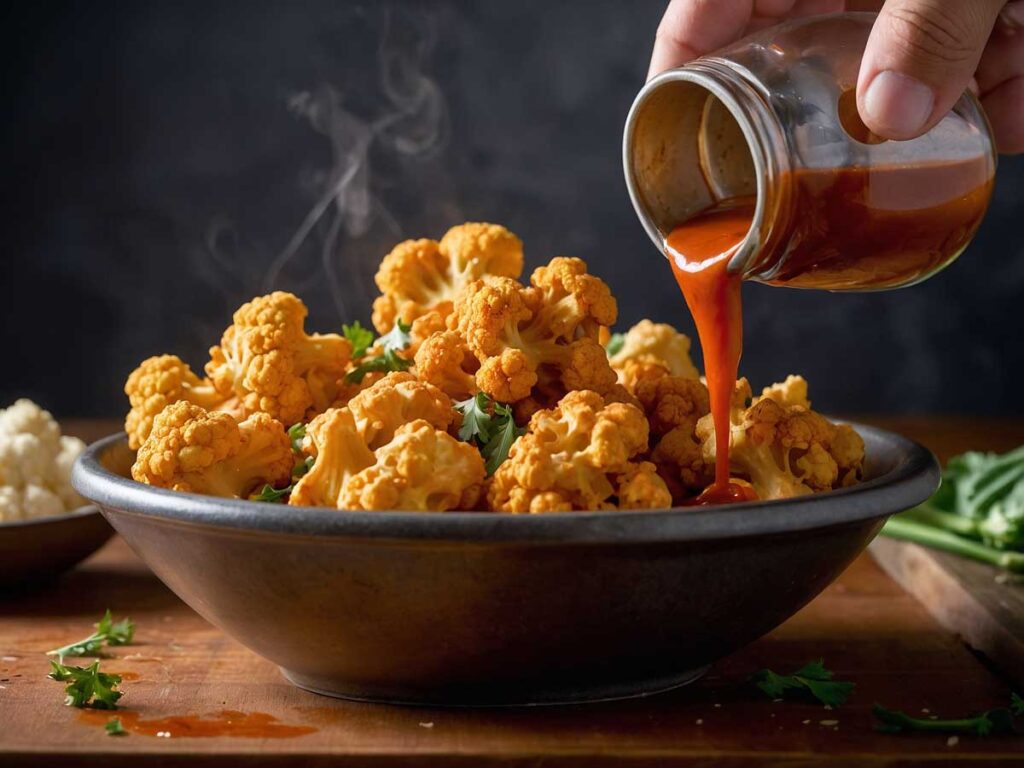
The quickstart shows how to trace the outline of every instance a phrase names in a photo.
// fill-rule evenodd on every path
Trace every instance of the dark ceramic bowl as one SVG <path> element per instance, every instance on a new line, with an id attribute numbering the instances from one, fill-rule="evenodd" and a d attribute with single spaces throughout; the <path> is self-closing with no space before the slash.
<path id="1" fill-rule="evenodd" d="M 651 693 L 691 681 L 713 662 L 778 626 L 827 586 L 873 538 L 888 516 L 923 501 L 936 489 L 939 475 L 935 459 L 925 448 L 891 433 L 859 425 L 870 458 L 866 481 L 854 488 L 779 502 L 741 504 L 723 508 L 521 516 L 477 513 L 341 512 L 181 494 L 145 486 L 128 478 L 133 456 L 121 434 L 91 445 L 75 466 L 73 482 L 80 493 L 96 502 L 114 527 L 171 589 L 205 618 L 282 669 L 288 680 L 311 691 L 354 699 L 452 705 L 508 705 L 593 700 Z"/>
<path id="2" fill-rule="evenodd" d="M 53 577 L 71 568 L 94 552 L 109 539 L 114 532 L 95 506 L 84 506 L 64 515 L 4 523 L 0 523 L 0 591 L 31 586 Z"/>

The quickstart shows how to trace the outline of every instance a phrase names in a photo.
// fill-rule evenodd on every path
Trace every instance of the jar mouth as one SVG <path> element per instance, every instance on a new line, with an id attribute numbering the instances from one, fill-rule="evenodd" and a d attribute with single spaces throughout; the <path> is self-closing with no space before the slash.
<path id="1" fill-rule="evenodd" d="M 662 253 L 671 230 L 723 200 L 742 197 L 755 197 L 753 220 L 747 233 L 728 263 L 728 272 L 742 274 L 753 263 L 763 244 L 769 164 L 763 131 L 756 118 L 758 98 L 751 99 L 751 89 L 727 62 L 705 59 L 654 76 L 639 92 L 626 119 L 623 146 L 624 173 L 631 201 L 650 239 Z"/>

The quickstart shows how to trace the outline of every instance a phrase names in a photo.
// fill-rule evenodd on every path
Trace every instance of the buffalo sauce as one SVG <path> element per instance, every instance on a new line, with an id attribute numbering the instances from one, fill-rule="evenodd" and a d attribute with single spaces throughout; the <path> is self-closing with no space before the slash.
<path id="1" fill-rule="evenodd" d="M 259 712 L 248 713 L 230 710 L 225 710 L 211 716 L 201 717 L 193 714 L 168 716 L 144 720 L 138 712 L 121 709 L 115 711 L 83 709 L 79 714 L 81 721 L 103 727 L 112 718 L 117 717 L 125 730 L 142 735 L 169 738 L 201 738 L 234 737 L 267 739 L 272 738 L 294 738 L 314 733 L 319 730 L 313 727 L 280 723 L 274 716 Z"/>
<path id="2" fill-rule="evenodd" d="M 971 240 L 984 215 L 992 190 L 991 168 L 985 156 L 968 160 L 900 167 L 842 168 L 825 170 L 803 169 L 783 177 L 779 185 L 788 189 L 790 204 L 781 231 L 772 234 L 769 247 L 749 260 L 743 274 L 728 272 L 728 265 L 754 222 L 755 199 L 747 197 L 722 200 L 674 229 L 665 240 L 665 251 L 697 327 L 702 349 L 716 439 L 715 482 L 693 502 L 703 504 L 751 500 L 757 497 L 749 487 L 729 481 L 730 401 L 734 390 L 742 348 L 741 280 L 746 277 L 776 285 L 837 290 L 870 290 L 906 286 L 926 278 L 950 262 Z"/>
<path id="3" fill-rule="evenodd" d="M 674 229 L 666 241 L 666 254 L 695 322 L 700 340 L 716 438 L 715 482 L 698 498 L 697 503 L 718 503 L 756 498 L 748 487 L 730 482 L 729 464 L 730 404 L 737 377 L 742 344 L 741 276 L 727 272 L 728 262 L 750 229 L 754 207 L 753 199 L 736 199 L 719 204 Z"/>

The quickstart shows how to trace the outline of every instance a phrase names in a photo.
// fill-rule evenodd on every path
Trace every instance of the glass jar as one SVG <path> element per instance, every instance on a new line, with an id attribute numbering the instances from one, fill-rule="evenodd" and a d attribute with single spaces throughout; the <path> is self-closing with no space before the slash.
<path id="1" fill-rule="evenodd" d="M 950 113 L 925 135 L 910 141 L 887 141 L 873 135 L 859 119 L 854 98 L 859 67 L 875 14 L 851 13 L 804 18 L 762 31 L 716 53 L 654 77 L 639 93 L 627 118 L 624 140 L 624 167 L 631 199 L 650 237 L 661 250 L 671 229 L 714 205 L 734 199 L 755 199 L 753 222 L 743 242 L 729 262 L 729 273 L 772 284 L 834 290 L 868 290 L 898 287 L 920 282 L 952 262 L 972 239 L 989 203 L 996 163 L 994 145 L 985 116 L 973 95 L 965 93 Z"/>

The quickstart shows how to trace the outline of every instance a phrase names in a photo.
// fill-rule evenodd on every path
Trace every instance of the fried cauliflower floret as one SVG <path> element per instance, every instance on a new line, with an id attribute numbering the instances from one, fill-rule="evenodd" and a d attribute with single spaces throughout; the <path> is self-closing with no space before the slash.
<path id="1" fill-rule="evenodd" d="M 306 428 L 304 451 L 315 458 L 312 468 L 297 482 L 287 502 L 294 506 L 314 506 L 342 508 L 341 495 L 345 485 L 354 475 L 373 464 L 376 459 L 359 432 L 354 416 L 348 408 L 332 408 L 310 421 Z"/>
<path id="2" fill-rule="evenodd" d="M 223 333 L 220 346 L 211 348 L 206 371 L 217 390 L 226 397 L 237 396 L 246 414 L 261 412 L 288 424 L 303 420 L 308 412 L 322 412 L 335 401 L 351 354 L 351 343 L 338 334 L 307 334 L 304 329 L 307 307 L 296 296 L 285 292 L 275 292 L 246 303 L 235 312 L 232 325 Z"/>
<path id="3" fill-rule="evenodd" d="M 264 413 L 255 413 L 240 423 L 227 413 L 210 412 L 185 400 L 167 406 L 155 419 L 151 433 L 139 448 L 132 475 L 139 482 L 174 490 L 226 497 L 246 498 L 262 484 L 283 485 L 289 481 L 294 460 L 290 442 L 282 424 Z"/>
<path id="4" fill-rule="evenodd" d="M 790 374 L 783 382 L 773 384 L 763 389 L 760 399 L 765 398 L 772 398 L 784 406 L 799 406 L 810 410 L 811 404 L 808 398 L 808 383 L 802 376 Z"/>
<path id="5" fill-rule="evenodd" d="M 359 432 L 368 447 L 373 451 L 391 441 L 399 427 L 415 420 L 423 420 L 435 428 L 444 431 L 450 427 L 456 415 L 451 398 L 433 384 L 419 380 L 409 372 L 392 372 L 351 399 L 348 404 Z"/>
<path id="6" fill-rule="evenodd" d="M 694 379 L 699 378 L 699 374 L 690 357 L 691 340 L 670 325 L 658 323 L 645 319 L 632 326 L 624 336 L 624 343 L 620 350 L 610 357 L 611 366 L 620 373 L 620 381 L 626 364 L 631 361 L 640 361 L 660 364 L 666 368 L 671 375 Z"/>
<path id="7" fill-rule="evenodd" d="M 459 334 L 454 331 L 443 331 L 429 336 L 417 349 L 414 360 L 416 376 L 423 381 L 431 383 L 454 400 L 465 400 L 478 392 L 475 376 L 479 363 Z"/>
<path id="8" fill-rule="evenodd" d="M 521 513 L 578 510 L 614 509 L 617 476 L 630 474 L 630 459 L 647 449 L 648 426 L 642 412 L 634 406 L 623 403 L 606 403 L 597 392 L 582 390 L 567 393 L 554 409 L 538 411 L 531 419 L 527 432 L 514 443 L 507 459 L 497 470 L 488 489 L 488 503 L 491 510 Z"/>
<path id="9" fill-rule="evenodd" d="M 481 364 L 476 376 L 476 386 L 496 400 L 512 403 L 528 398 L 538 385 L 545 394 L 553 392 L 558 396 L 566 392 L 588 389 L 604 393 L 616 383 L 616 377 L 597 338 L 600 327 L 614 322 L 617 312 L 616 302 L 604 282 L 588 274 L 585 263 L 579 259 L 556 257 L 549 264 L 534 271 L 529 288 L 507 278 L 489 278 L 469 284 L 456 302 L 453 324 Z"/>
<path id="10" fill-rule="evenodd" d="M 169 405 L 181 401 L 186 401 L 209 410 L 237 411 L 239 404 L 237 398 L 226 396 L 217 390 L 209 379 L 200 379 L 184 361 L 173 355 L 162 355 L 147 358 L 128 377 L 124 389 L 131 406 L 125 420 L 125 430 L 128 434 L 130 447 L 137 450 L 151 432 L 155 417 Z"/>
<path id="11" fill-rule="evenodd" d="M 382 294 L 374 301 L 372 321 L 379 333 L 391 331 L 397 317 L 411 326 L 414 346 L 439 329 L 452 310 L 453 303 L 464 285 L 488 275 L 518 278 L 523 268 L 522 244 L 519 238 L 500 225 L 484 223 L 467 223 L 451 228 L 439 242 L 428 239 L 410 240 L 399 243 L 383 260 L 374 279 Z"/>
<path id="12" fill-rule="evenodd" d="M 730 434 L 730 471 L 738 477 L 748 479 L 761 499 L 777 499 L 791 497 L 850 485 L 859 479 L 864 462 L 864 442 L 851 427 L 832 423 L 819 414 L 800 405 L 787 405 L 769 396 L 761 397 L 744 409 L 737 394 L 733 403 Z M 710 416 L 705 416 L 696 426 L 705 459 L 713 463 L 716 443 L 713 424 Z M 749 396 L 749 385 L 746 386 L 745 395 Z"/>
<path id="13" fill-rule="evenodd" d="M 660 477 L 654 464 L 650 462 L 631 463 L 626 471 L 616 476 L 616 495 L 618 502 L 618 508 L 623 510 L 667 508 L 672 506 L 673 499 L 666 482 Z"/>
<path id="14" fill-rule="evenodd" d="M 399 428 L 391 441 L 375 451 L 375 463 L 355 475 L 345 483 L 339 501 L 339 507 L 352 510 L 395 510 L 425 512 L 473 509 L 477 504 L 485 477 L 485 467 L 479 451 L 469 444 L 459 441 L 422 419 L 417 419 Z"/>
<path id="15" fill-rule="evenodd" d="M 710 482 L 712 467 L 705 460 L 696 432 L 697 422 L 709 412 L 709 398 L 706 386 L 698 379 L 672 375 L 662 363 L 644 359 L 633 359 L 626 362 L 620 372 L 625 388 L 636 397 L 649 421 L 651 436 L 651 449 L 650 460 L 657 465 L 659 472 L 668 484 L 677 503 L 701 490 Z"/>

